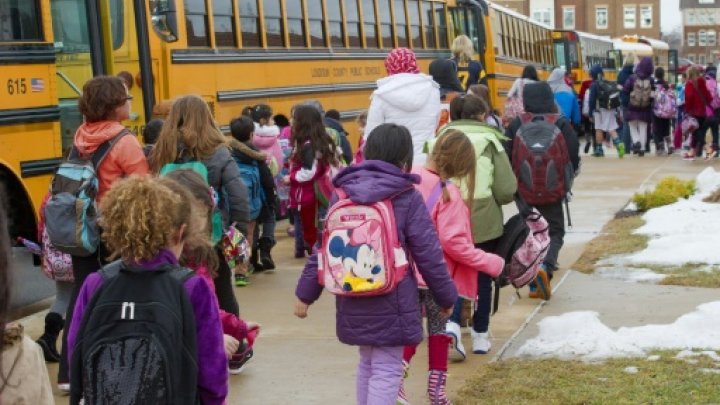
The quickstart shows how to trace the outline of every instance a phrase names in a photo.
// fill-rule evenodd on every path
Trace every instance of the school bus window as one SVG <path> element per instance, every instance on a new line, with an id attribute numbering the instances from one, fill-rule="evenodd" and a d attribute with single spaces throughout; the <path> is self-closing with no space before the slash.
<path id="1" fill-rule="evenodd" d="M 469 23 L 467 30 L 468 36 L 472 41 L 476 52 L 479 52 L 480 49 L 479 44 L 480 35 L 477 24 L 478 20 L 478 14 L 476 9 L 467 9 L 467 19 Z"/>
<path id="2" fill-rule="evenodd" d="M 263 0 L 263 10 L 265 23 L 266 45 L 268 47 L 284 47 L 284 34 L 281 10 L 280 0 Z"/>
<path id="3" fill-rule="evenodd" d="M 517 48 L 515 40 L 514 27 L 514 21 L 512 17 L 505 15 L 505 19 L 508 39 L 509 49 L 510 47 L 509 56 L 514 58 L 517 57 Z"/>
<path id="4" fill-rule="evenodd" d="M 403 0 L 395 0 L 394 5 L 395 27 L 397 39 L 397 47 L 409 47 L 407 32 L 407 21 L 406 14 L 405 5 Z"/>
<path id="5" fill-rule="evenodd" d="M 348 47 L 355 48 L 362 47 L 361 32 L 361 22 L 359 16 L 360 15 L 359 8 L 357 1 L 348 1 L 343 3 L 348 39 Z M 368 35 L 367 31 L 365 35 Z M 373 28 L 373 33 L 375 32 Z"/>
<path id="6" fill-rule="evenodd" d="M 0 41 L 4 42 L 19 41 L 37 41 L 42 40 L 43 34 L 41 28 L 40 14 L 37 0 L 13 1 L 4 0 L 0 4 Z"/>
<path id="7" fill-rule="evenodd" d="M 434 25 L 433 20 L 432 5 L 427 1 L 422 1 L 422 12 L 425 41 L 425 48 L 434 48 L 437 46 L 435 38 Z"/>
<path id="8" fill-rule="evenodd" d="M 53 23 L 53 28 L 54 40 L 56 44 L 60 44 L 59 51 L 62 53 L 70 53 L 87 52 L 89 48 L 87 22 L 85 4 L 76 0 L 55 0 L 51 2 L 51 11 Z M 113 37 L 113 45 L 114 49 L 118 49 L 124 41 L 123 22 L 124 17 L 123 12 L 123 2 L 119 0 L 110 0 L 111 24 L 111 30 Z M 28 7 L 31 3 L 23 3 L 23 7 Z"/>
<path id="9" fill-rule="evenodd" d="M 325 36 L 325 28 L 323 22 L 323 15 L 322 0 L 307 0 L 307 7 L 311 46 L 314 47 L 326 47 Z"/>
<path id="10" fill-rule="evenodd" d="M 305 25 L 303 15 L 303 11 L 302 2 L 298 0 L 291 0 L 286 2 L 287 30 L 288 28 L 290 47 L 306 47 L 305 36 Z M 266 9 L 266 17 L 268 15 Z"/>
<path id="11" fill-rule="evenodd" d="M 410 37 L 412 41 L 414 48 L 422 48 L 422 38 L 420 26 L 421 26 L 420 16 L 419 1 L 417 0 L 408 0 L 408 7 L 410 26 Z"/>
<path id="12" fill-rule="evenodd" d="M 393 27 L 390 13 L 392 0 L 378 0 L 378 4 L 379 10 L 383 10 L 380 13 L 380 24 L 382 40 L 382 48 L 391 48 L 395 47 L 393 39 Z"/>
<path id="13" fill-rule="evenodd" d="M 204 0 L 184 0 L 186 21 L 187 41 L 187 45 L 190 47 L 209 47 L 210 43 L 208 34 L 207 13 L 206 5 Z"/>
<path id="14" fill-rule="evenodd" d="M 374 5 L 374 0 L 363 0 L 362 3 L 363 20 L 366 45 L 367 48 L 379 48 L 380 46 L 378 36 L 379 36 L 376 27 L 376 17 Z"/>
<path id="15" fill-rule="evenodd" d="M 343 0 L 327 0 L 326 4 L 327 6 L 328 22 L 331 45 L 333 47 L 344 47 L 344 37 L 342 21 L 342 16 L 340 2 Z M 355 8 L 355 15 L 357 15 L 357 5 L 348 5 L 348 8 Z M 354 36 L 358 42 L 359 47 L 359 35 Z M 355 25 L 355 29 L 358 29 L 356 20 Z"/>
<path id="16" fill-rule="evenodd" d="M 262 47 L 259 25 L 259 17 L 257 0 L 238 0 L 238 7 L 240 14 L 240 20 L 242 36 L 242 43 L 243 47 Z"/>
<path id="17" fill-rule="evenodd" d="M 449 48 L 448 39 L 448 31 L 447 26 L 445 4 L 443 3 L 435 3 L 434 6 L 435 7 L 436 21 L 438 27 L 438 31 L 439 41 L 438 48 L 445 49 Z"/>
<path id="18" fill-rule="evenodd" d="M 233 13 L 232 0 L 213 0 L 212 4 L 213 8 L 213 19 L 215 35 L 215 42 L 217 47 L 236 47 L 234 19 Z"/>
<path id="19" fill-rule="evenodd" d="M 492 32 L 493 35 L 492 40 L 494 49 L 492 50 L 498 55 L 505 55 L 504 39 L 502 33 L 503 32 L 501 28 L 502 25 L 499 14 L 498 15 L 493 9 L 490 14 L 491 18 Z"/>

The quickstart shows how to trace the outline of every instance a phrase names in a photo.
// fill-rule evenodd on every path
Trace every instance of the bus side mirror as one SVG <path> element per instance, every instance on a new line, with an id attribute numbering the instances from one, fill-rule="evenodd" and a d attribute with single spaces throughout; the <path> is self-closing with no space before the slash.
<path id="1" fill-rule="evenodd" d="M 153 8 L 151 11 L 152 15 L 151 18 L 153 29 L 158 36 L 165 42 L 174 42 L 178 40 L 177 31 L 177 19 L 174 1 L 170 0 L 156 0 Z"/>

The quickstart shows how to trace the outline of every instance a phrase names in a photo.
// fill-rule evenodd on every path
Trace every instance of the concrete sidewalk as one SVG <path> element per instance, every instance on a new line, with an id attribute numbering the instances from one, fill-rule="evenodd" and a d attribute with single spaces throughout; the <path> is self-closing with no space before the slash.
<path id="1" fill-rule="evenodd" d="M 302 320 L 293 317 L 294 289 L 303 264 L 302 260 L 292 258 L 292 239 L 285 234 L 286 223 L 278 225 L 278 244 L 273 251 L 279 270 L 273 274 L 253 275 L 251 286 L 236 290 L 244 319 L 261 322 L 262 330 L 256 345 L 255 357 L 242 375 L 231 377 L 230 404 L 352 404 L 355 399 L 355 369 L 358 357 L 356 348 L 340 344 L 335 335 L 335 312 L 333 296 L 326 294 L 310 308 L 308 319 Z M 525 339 L 535 335 L 534 324 L 544 316 L 582 309 L 595 309 L 610 326 L 673 321 L 685 307 L 693 308 L 696 301 L 704 303 L 706 293 L 695 289 L 663 287 L 656 291 L 653 286 L 624 284 L 572 273 L 560 287 L 551 301 L 538 310 L 539 301 L 527 299 L 527 291 L 521 291 L 522 299 L 517 299 L 512 289 L 502 290 L 500 310 L 491 320 L 492 350 L 489 355 L 469 355 L 467 361 L 450 365 L 448 388 L 453 394 L 475 370 L 494 357 L 514 335 L 513 344 L 508 346 L 507 355 L 511 354 Z M 677 156 L 666 158 L 628 156 L 622 160 L 612 157 L 598 159 L 585 156 L 581 176 L 577 179 L 570 208 L 574 227 L 568 231 L 560 258 L 561 269 L 567 269 L 579 257 L 584 247 L 628 200 L 638 188 L 653 184 L 667 174 L 691 179 L 711 163 L 701 161 L 684 162 Z M 418 351 L 406 385 L 413 403 L 426 404 L 427 352 L 424 343 Z M 27 332 L 35 338 L 42 333 L 44 312 L 25 319 Z M 555 283 L 565 276 L 566 270 L 556 272 Z M 58 404 L 67 404 L 67 397 L 55 396 Z M 56 366 L 50 365 L 50 375 L 54 382 Z M 465 347 L 471 347 L 470 336 L 464 335 Z M 675 309 L 674 302 L 686 302 Z M 658 307 L 667 307 L 668 311 L 659 311 Z"/>

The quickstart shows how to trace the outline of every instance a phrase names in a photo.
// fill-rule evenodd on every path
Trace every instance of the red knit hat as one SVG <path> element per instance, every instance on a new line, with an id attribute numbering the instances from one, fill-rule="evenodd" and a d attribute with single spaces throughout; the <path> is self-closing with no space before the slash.
<path id="1" fill-rule="evenodd" d="M 388 75 L 392 75 L 400 73 L 421 73 L 417 66 L 416 57 L 412 50 L 405 48 L 394 48 L 388 55 L 385 60 L 385 67 Z"/>

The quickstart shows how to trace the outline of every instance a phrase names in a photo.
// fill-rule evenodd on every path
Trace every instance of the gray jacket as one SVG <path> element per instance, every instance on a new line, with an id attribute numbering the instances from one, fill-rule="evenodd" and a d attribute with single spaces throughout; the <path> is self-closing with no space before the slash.
<path id="1" fill-rule="evenodd" d="M 239 230 L 246 235 L 249 218 L 248 197 L 248 192 L 246 187 L 241 178 L 238 166 L 232 157 L 228 147 L 224 146 L 220 146 L 210 157 L 201 162 L 208 168 L 208 183 L 219 193 L 220 199 L 219 205 L 223 212 L 223 216 L 224 226 L 234 222 Z"/>

